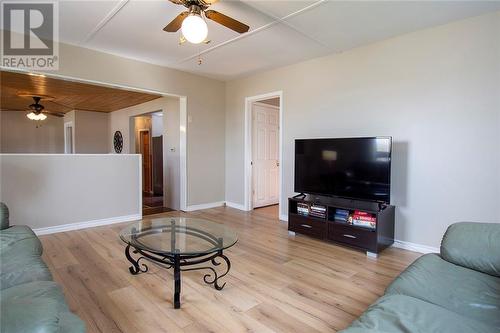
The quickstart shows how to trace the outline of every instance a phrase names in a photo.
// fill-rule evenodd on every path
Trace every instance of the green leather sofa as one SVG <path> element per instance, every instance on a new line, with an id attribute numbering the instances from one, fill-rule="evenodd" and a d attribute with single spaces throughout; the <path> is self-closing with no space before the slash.
<path id="1" fill-rule="evenodd" d="M 450 226 L 443 237 L 439 254 L 425 254 L 413 263 L 388 286 L 384 295 L 372 305 L 342 333 L 385 333 L 416 332 L 429 333 L 433 332 L 446 333 L 476 332 L 493 333 L 500 333 L 500 223 L 457 223 Z"/>
<path id="2" fill-rule="evenodd" d="M 42 250 L 42 243 L 28 226 L 9 226 L 9 213 L 5 204 L 0 202 L 0 333 L 61 333 L 66 332 L 73 333 L 85 333 L 85 325 L 78 317 L 71 313 L 65 301 L 64 296 L 60 288 L 52 279 L 51 273 L 41 258 Z"/>

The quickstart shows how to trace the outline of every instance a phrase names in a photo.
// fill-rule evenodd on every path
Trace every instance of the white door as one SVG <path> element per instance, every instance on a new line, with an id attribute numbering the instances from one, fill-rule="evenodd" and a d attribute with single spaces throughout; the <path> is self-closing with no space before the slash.
<path id="1" fill-rule="evenodd" d="M 252 171 L 253 185 L 253 208 L 260 207 L 279 203 L 279 111 L 277 108 L 260 104 L 252 104 L 252 163 L 253 167 Z"/>

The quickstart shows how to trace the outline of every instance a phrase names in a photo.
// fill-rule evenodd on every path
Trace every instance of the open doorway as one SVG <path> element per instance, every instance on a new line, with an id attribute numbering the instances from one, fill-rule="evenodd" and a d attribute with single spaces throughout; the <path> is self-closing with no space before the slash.
<path id="1" fill-rule="evenodd" d="M 142 158 L 142 182 L 143 204 L 143 215 L 154 214 L 173 210 L 164 206 L 164 184 L 163 171 L 164 167 L 163 156 L 164 152 L 163 147 L 163 135 L 164 131 L 163 124 L 163 112 L 159 111 L 133 117 L 135 142 L 135 153 L 141 154 Z"/>
<path id="2" fill-rule="evenodd" d="M 262 213 L 268 216 L 272 216 L 278 219 L 280 214 L 281 194 L 281 120 L 282 115 L 281 108 L 281 93 L 269 94 L 251 97 L 246 99 L 246 156 L 248 161 L 246 171 L 245 184 L 246 210 L 258 209 L 257 213 Z"/>
<path id="3" fill-rule="evenodd" d="M 139 152 L 142 156 L 142 173 L 143 195 L 153 195 L 152 186 L 152 176 L 153 172 L 152 167 L 152 155 L 151 142 L 152 138 L 149 130 L 143 130 L 139 130 Z"/>

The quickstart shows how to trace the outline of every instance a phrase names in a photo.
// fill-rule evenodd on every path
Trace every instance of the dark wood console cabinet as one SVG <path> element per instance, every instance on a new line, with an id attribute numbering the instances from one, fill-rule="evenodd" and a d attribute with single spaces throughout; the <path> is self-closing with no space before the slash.
<path id="1" fill-rule="evenodd" d="M 380 251 L 394 244 L 395 207 L 391 205 L 380 205 L 377 203 L 364 201 L 335 198 L 328 198 L 309 195 L 303 197 L 297 197 L 289 198 L 288 225 L 288 229 L 290 232 L 302 234 L 321 239 L 335 242 L 344 245 L 367 251 L 367 255 L 377 255 Z M 337 209 L 342 209 L 349 210 L 352 214 L 355 210 L 368 213 L 372 216 L 376 217 L 376 225 L 375 229 L 371 229 L 346 223 L 342 223 L 335 221 L 334 217 Z M 309 215 L 305 216 L 298 213 L 297 207 L 297 203 L 304 203 L 308 205 L 321 205 L 326 207 L 326 218 L 321 218 Z"/>

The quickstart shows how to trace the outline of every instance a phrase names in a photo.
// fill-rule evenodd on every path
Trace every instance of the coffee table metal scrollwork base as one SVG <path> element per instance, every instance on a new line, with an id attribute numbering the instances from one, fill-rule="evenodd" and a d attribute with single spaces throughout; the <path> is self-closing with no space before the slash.
<path id="1" fill-rule="evenodd" d="M 127 245 L 125 251 L 126 258 L 133 265 L 129 267 L 130 274 L 135 275 L 147 272 L 149 267 L 140 260 L 149 260 L 167 269 L 174 268 L 174 308 L 180 308 L 181 276 L 181 271 L 187 271 L 208 269 L 211 272 L 204 275 L 203 279 L 206 284 L 213 285 L 216 290 L 222 290 L 226 284 L 225 281 L 222 285 L 218 283 L 220 279 L 227 275 L 231 267 L 230 259 L 224 255 L 222 250 L 212 254 L 206 255 L 177 255 L 169 256 L 161 255 L 151 252 L 138 249 Z M 218 267 L 222 263 L 216 259 L 221 258 L 226 264 L 226 270 L 220 275 L 215 268 L 211 266 L 202 266 L 187 268 L 182 268 L 185 266 L 191 266 L 209 262 L 214 266 Z M 132 253 L 140 255 L 136 260 L 132 255 Z"/>
<path id="2" fill-rule="evenodd" d="M 130 274 L 135 275 L 147 272 L 149 267 L 143 261 L 149 261 L 155 264 L 168 269 L 173 268 L 174 272 L 174 308 L 180 308 L 181 279 L 181 272 L 197 270 L 208 270 L 209 272 L 203 276 L 203 280 L 206 284 L 213 285 L 216 290 L 222 290 L 227 283 L 220 283 L 220 279 L 227 275 L 231 267 L 230 259 L 223 254 L 223 250 L 233 245 L 237 240 L 236 235 L 220 226 L 215 225 L 207 221 L 191 221 L 183 218 L 182 225 L 175 218 L 168 221 L 160 221 L 154 226 L 137 225 L 140 229 L 133 225 L 122 232 L 121 238 L 126 242 L 125 255 L 128 261 L 132 264 L 129 268 Z M 192 251 L 186 242 L 179 242 L 179 239 L 187 235 L 206 244 L 202 251 Z M 152 247 L 147 238 L 152 236 L 159 240 L 168 240 L 168 249 Z M 216 268 L 225 262 L 225 270 L 218 272 Z M 179 249 L 179 244 L 185 248 Z"/>

